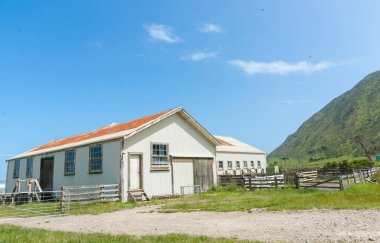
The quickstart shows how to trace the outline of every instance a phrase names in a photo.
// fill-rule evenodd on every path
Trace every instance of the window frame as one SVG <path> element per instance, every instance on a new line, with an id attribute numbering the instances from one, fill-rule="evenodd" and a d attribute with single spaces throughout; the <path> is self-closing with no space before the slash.
<path id="1" fill-rule="evenodd" d="M 257 169 L 262 169 L 261 166 L 261 161 L 257 161 Z"/>
<path id="2" fill-rule="evenodd" d="M 20 174 L 19 176 L 20 168 L 20 159 L 15 159 L 17 160 L 14 160 L 13 176 L 13 178 L 19 178 Z M 16 173 L 16 164 L 18 165 L 17 168 L 17 176 Z"/>
<path id="3" fill-rule="evenodd" d="M 97 144 L 95 145 L 89 146 L 89 174 L 102 174 L 103 172 L 103 148 L 102 144 Z M 100 147 L 100 154 L 101 152 L 100 161 L 100 167 L 102 167 L 98 170 L 93 170 L 91 169 L 92 161 L 90 160 L 95 159 L 100 159 L 98 158 L 92 158 L 91 153 L 91 149 L 96 147 Z"/>
<path id="4" fill-rule="evenodd" d="M 254 161 L 250 161 L 251 168 L 255 168 Z"/>
<path id="5" fill-rule="evenodd" d="M 248 162 L 247 161 L 243 161 L 243 168 L 248 168 Z"/>
<path id="6" fill-rule="evenodd" d="M 26 178 L 32 178 L 33 176 L 33 157 L 30 157 L 26 158 Z M 28 165 L 30 161 L 31 163 L 31 167 L 30 165 L 31 169 L 30 174 L 27 172 L 29 172 L 28 169 L 29 168 Z"/>
<path id="7" fill-rule="evenodd" d="M 233 162 L 231 161 L 227 161 L 227 168 L 228 170 L 232 170 L 233 168 Z M 230 165 L 231 165 L 231 166 L 230 167 Z"/>
<path id="8" fill-rule="evenodd" d="M 218 161 L 218 170 L 224 170 L 224 161 Z M 221 166 L 220 167 L 220 165 L 221 165 Z"/>
<path id="9" fill-rule="evenodd" d="M 66 150 L 65 153 L 64 170 L 64 176 L 68 176 L 75 175 L 76 169 L 76 149 L 68 149 L 70 150 Z M 73 152 L 73 156 L 74 158 L 72 162 L 73 163 L 74 171 L 72 172 L 68 172 L 67 169 L 68 168 L 67 165 L 68 164 L 67 157 L 67 153 L 69 152 Z M 90 169 L 90 164 L 89 167 Z"/>
<path id="10" fill-rule="evenodd" d="M 151 157 L 150 166 L 151 170 L 169 170 L 170 166 L 170 163 L 169 158 L 170 160 L 169 151 L 169 143 L 159 142 L 151 142 L 150 145 L 150 151 Z M 166 146 L 166 155 L 154 155 L 153 152 L 153 147 L 154 145 L 158 145 L 158 146 L 162 145 Z M 165 158 L 166 158 L 166 163 L 154 163 L 154 157 Z"/>
<path id="11" fill-rule="evenodd" d="M 241 169 L 240 161 L 235 161 L 235 168 L 237 169 Z M 238 165 L 239 165 L 239 166 L 238 167 Z"/>

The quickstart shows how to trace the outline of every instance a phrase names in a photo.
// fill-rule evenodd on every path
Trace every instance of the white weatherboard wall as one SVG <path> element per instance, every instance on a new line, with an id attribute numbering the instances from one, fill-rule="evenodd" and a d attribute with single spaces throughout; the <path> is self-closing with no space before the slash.
<path id="1" fill-rule="evenodd" d="M 61 190 L 62 185 L 63 186 L 96 185 L 97 184 L 119 184 L 120 180 L 120 161 L 121 141 L 114 141 L 102 143 L 103 163 L 103 174 L 89 174 L 89 146 L 74 148 L 76 150 L 75 167 L 75 175 L 65 176 L 64 173 L 64 169 L 65 151 L 60 151 L 43 155 L 38 155 L 33 157 L 33 174 L 32 178 L 36 179 L 40 179 L 40 169 L 41 159 L 47 157 L 54 157 L 53 190 Z M 6 187 L 6 192 L 12 192 L 13 189 L 18 178 L 13 178 L 14 160 L 8 162 L 7 178 Z M 20 175 L 19 179 L 26 179 L 26 158 L 20 160 Z M 26 183 L 22 183 L 21 191 L 27 191 Z"/>
<path id="2" fill-rule="evenodd" d="M 222 152 L 217 152 L 216 160 L 217 166 L 219 162 L 219 161 L 223 161 L 223 170 L 219 170 L 219 167 L 218 170 L 218 174 L 223 174 L 223 171 L 228 171 L 230 175 L 231 173 L 232 175 L 233 170 L 254 169 L 258 169 L 257 165 L 259 160 L 261 164 L 261 169 L 264 169 L 264 173 L 266 171 L 267 163 L 265 154 L 244 153 Z M 228 161 L 232 161 L 232 169 L 228 169 L 227 165 Z M 240 169 L 236 169 L 236 161 L 240 161 Z M 247 161 L 248 165 L 248 168 L 244 168 L 244 161 Z M 251 161 L 254 161 L 254 166 L 252 169 L 251 165 Z"/>
<path id="3" fill-rule="evenodd" d="M 168 143 L 169 147 L 169 155 L 180 157 L 203 157 L 214 158 L 215 162 L 216 147 L 209 141 L 198 131 L 190 124 L 178 114 L 175 114 L 125 140 L 123 154 L 124 152 L 124 165 L 123 169 L 124 181 L 124 194 L 128 189 L 128 153 L 142 153 L 142 165 L 143 163 L 142 173 L 143 179 L 142 186 L 148 196 L 159 195 L 172 194 L 172 182 L 171 171 L 151 171 L 150 167 L 151 163 L 151 143 L 157 142 L 160 143 Z M 190 166 L 180 166 L 175 170 L 181 174 L 193 174 L 190 170 Z M 214 170 L 214 183 L 216 183 L 216 170 Z M 182 183 L 190 183 L 188 179 Z M 216 168 L 214 163 L 213 168 Z"/>
<path id="4" fill-rule="evenodd" d="M 173 177 L 174 193 L 178 193 L 179 195 L 181 192 L 181 186 L 193 186 L 194 184 L 193 163 L 193 161 L 173 161 Z M 187 189 L 183 191 L 187 194 L 189 194 L 193 192 L 193 188 L 185 188 Z"/>

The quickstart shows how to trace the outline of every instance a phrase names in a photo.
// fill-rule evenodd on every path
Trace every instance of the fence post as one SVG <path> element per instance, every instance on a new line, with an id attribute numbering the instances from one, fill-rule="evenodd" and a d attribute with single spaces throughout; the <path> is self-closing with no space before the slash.
<path id="1" fill-rule="evenodd" d="M 248 176 L 249 182 L 249 190 L 252 190 L 252 174 L 249 174 L 249 178 Z"/>
<path id="2" fill-rule="evenodd" d="M 104 196 L 104 185 L 103 185 L 101 186 L 100 187 L 100 200 L 103 201 L 105 197 Z"/>
<path id="3" fill-rule="evenodd" d="M 61 212 L 64 213 L 65 209 L 65 193 L 62 189 L 61 194 L 61 198 L 60 202 L 61 208 Z"/>
<path id="4" fill-rule="evenodd" d="M 277 178 L 278 177 L 274 176 L 275 182 L 275 188 L 279 187 L 278 186 Z"/>
<path id="5" fill-rule="evenodd" d="M 348 185 L 350 184 L 349 176 L 348 173 L 346 174 Z"/>
<path id="6" fill-rule="evenodd" d="M 344 188 L 343 181 L 341 177 L 339 179 L 340 190 L 342 191 Z"/>
<path id="7" fill-rule="evenodd" d="M 300 187 L 299 182 L 299 176 L 296 174 L 295 178 L 296 176 L 296 188 L 299 189 L 299 185 Z"/>

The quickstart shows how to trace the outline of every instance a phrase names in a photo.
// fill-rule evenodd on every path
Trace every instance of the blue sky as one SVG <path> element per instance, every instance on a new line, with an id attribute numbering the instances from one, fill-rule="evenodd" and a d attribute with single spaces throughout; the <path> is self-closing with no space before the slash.
<path id="1" fill-rule="evenodd" d="M 175 107 L 182 106 L 212 133 L 235 137 L 269 152 L 276 148 L 308 118 L 331 100 L 351 88 L 368 73 L 378 70 L 380 66 L 380 14 L 380 1 L 143 1 L 4 1 L 0 5 L 0 162 L 8 157 L 55 139 L 91 130 L 113 122 L 121 122 Z M 0 179 L 5 177 L 5 161 L 0 166 Z"/>

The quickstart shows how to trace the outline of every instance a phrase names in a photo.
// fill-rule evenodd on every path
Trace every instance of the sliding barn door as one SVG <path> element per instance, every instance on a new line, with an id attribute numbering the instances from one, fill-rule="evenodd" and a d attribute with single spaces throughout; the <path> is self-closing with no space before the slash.
<path id="1" fill-rule="evenodd" d="M 202 191 L 206 191 L 212 187 L 213 185 L 213 160 L 211 159 L 195 159 L 194 162 L 194 185 L 200 185 L 202 189 Z"/>

